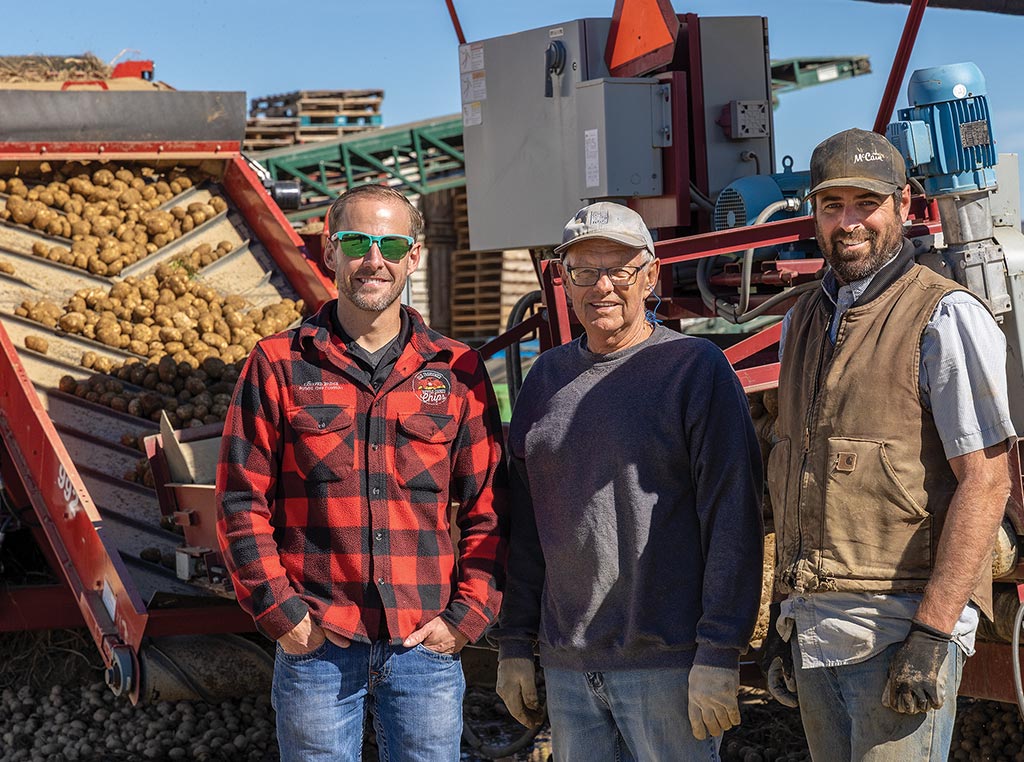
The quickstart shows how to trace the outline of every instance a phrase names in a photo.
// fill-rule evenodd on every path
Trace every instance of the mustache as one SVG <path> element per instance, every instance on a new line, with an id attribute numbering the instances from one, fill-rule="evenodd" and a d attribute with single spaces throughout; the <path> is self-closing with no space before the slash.
<path id="1" fill-rule="evenodd" d="M 385 267 L 375 269 L 367 268 L 361 268 L 354 273 L 353 272 L 352 278 L 366 277 L 373 277 L 389 281 L 393 281 L 393 279 Z"/>
<path id="2" fill-rule="evenodd" d="M 867 241 L 877 241 L 878 235 L 875 231 L 865 230 L 858 234 L 846 234 L 841 231 L 834 232 L 831 237 L 831 241 L 834 245 L 838 243 L 849 244 L 855 244 Z"/>

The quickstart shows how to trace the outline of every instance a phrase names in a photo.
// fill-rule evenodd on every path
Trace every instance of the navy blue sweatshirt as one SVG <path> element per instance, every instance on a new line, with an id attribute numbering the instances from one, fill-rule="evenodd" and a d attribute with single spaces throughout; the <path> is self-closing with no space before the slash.
<path id="1" fill-rule="evenodd" d="M 586 350 L 585 338 L 542 354 L 527 376 L 512 417 L 508 445 L 512 468 L 512 520 L 507 588 L 496 633 L 502 658 L 530 655 L 539 640 L 542 665 L 586 671 L 706 665 L 736 667 L 754 629 L 760 596 L 763 552 L 761 455 L 743 390 L 723 353 L 712 343 L 658 326 L 650 338 L 634 347 L 602 356 Z"/>

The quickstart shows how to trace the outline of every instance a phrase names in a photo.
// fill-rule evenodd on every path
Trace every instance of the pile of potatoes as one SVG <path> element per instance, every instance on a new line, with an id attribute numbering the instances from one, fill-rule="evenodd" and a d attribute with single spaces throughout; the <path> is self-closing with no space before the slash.
<path id="1" fill-rule="evenodd" d="M 302 318 L 303 302 L 286 299 L 266 307 L 252 307 L 240 295 L 225 296 L 196 279 L 190 279 L 185 269 L 175 263 L 163 263 L 151 274 L 141 278 L 131 276 L 107 289 L 96 287 L 78 290 L 62 308 L 50 301 L 23 302 L 15 313 L 69 334 L 79 335 L 140 356 L 120 362 L 94 351 L 85 351 L 80 364 L 98 374 L 81 383 L 69 375 L 60 380 L 60 390 L 129 414 L 157 422 L 165 410 L 175 428 L 208 424 L 224 420 L 231 393 L 245 358 L 260 338 L 283 330 Z M 228 243 L 197 256 L 210 256 L 231 248 Z M 125 383 L 143 390 L 126 390 Z"/>
<path id="2" fill-rule="evenodd" d="M 94 287 L 78 290 L 62 308 L 50 301 L 23 301 L 15 313 L 61 331 L 95 340 L 113 348 L 128 351 L 155 362 L 166 356 L 197 369 L 209 357 L 230 364 L 245 358 L 259 338 L 281 331 L 301 318 L 303 303 L 287 299 L 263 308 L 251 308 L 242 296 L 234 295 L 224 296 L 200 280 L 190 278 L 186 270 L 175 263 L 163 263 L 151 274 L 141 278 L 131 276 L 107 289 Z M 105 373 L 113 368 L 111 359 L 88 352 L 81 359 L 85 367 Z M 225 242 L 216 250 L 222 252 L 231 245 Z"/>
<path id="3" fill-rule="evenodd" d="M 40 241 L 33 245 L 32 254 L 103 276 L 116 276 L 126 267 L 140 260 L 227 209 L 226 200 L 214 195 L 207 202 L 195 202 L 165 210 L 157 208 L 172 198 L 193 186 L 196 181 L 186 170 L 174 169 L 162 176 L 150 168 L 135 169 L 112 165 L 89 171 L 89 165 L 73 163 L 55 172 L 45 163 L 43 173 L 31 187 L 20 177 L 0 178 L 0 191 L 9 194 L 5 209 L 0 212 L 0 218 L 31 227 L 47 235 L 70 239 L 71 245 L 53 245 Z"/>

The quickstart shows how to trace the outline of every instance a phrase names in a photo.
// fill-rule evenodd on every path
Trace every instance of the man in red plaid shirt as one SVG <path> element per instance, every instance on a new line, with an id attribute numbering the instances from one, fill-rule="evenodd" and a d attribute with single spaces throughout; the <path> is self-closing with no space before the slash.
<path id="1" fill-rule="evenodd" d="M 298 327 L 261 340 L 250 355 L 236 387 L 225 428 L 217 475 L 220 541 L 240 605 L 253 616 L 259 630 L 277 642 L 273 695 L 282 760 L 360 760 L 365 709 L 372 706 L 381 759 L 458 760 L 465 684 L 458 652 L 468 642 L 477 640 L 497 616 L 504 580 L 507 531 L 500 422 L 496 400 L 478 353 L 429 329 L 416 312 L 398 299 L 420 260 L 421 215 L 400 193 L 381 186 L 362 186 L 343 195 L 330 208 L 325 262 L 335 271 L 339 296 Z M 458 551 L 452 546 L 450 503 L 457 502 Z"/>

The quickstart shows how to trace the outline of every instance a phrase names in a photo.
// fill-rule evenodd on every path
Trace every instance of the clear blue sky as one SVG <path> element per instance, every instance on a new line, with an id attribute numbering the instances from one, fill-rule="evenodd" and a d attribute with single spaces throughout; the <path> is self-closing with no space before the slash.
<path id="1" fill-rule="evenodd" d="M 180 89 L 244 90 L 250 98 L 300 89 L 384 88 L 383 116 L 388 126 L 458 112 L 460 105 L 456 38 L 443 0 L 355 0 L 271 2 L 267 0 L 150 2 L 45 0 L 35 3 L 4 3 L 3 54 L 70 54 L 90 51 L 107 61 L 127 47 L 155 61 L 157 77 Z M 909 7 L 845 0 L 674 0 L 675 11 L 710 15 L 767 15 L 771 57 L 870 55 L 875 74 L 786 94 L 776 115 L 776 157 L 793 154 L 798 169 L 806 167 L 813 145 L 843 127 L 872 125 Z M 976 62 L 986 76 L 999 151 L 1024 151 L 1024 55 L 1024 17 L 930 8 L 926 12 L 909 69 L 968 60 Z M 454 0 L 467 38 L 476 40 L 589 16 L 611 16 L 615 0 Z M 906 106 L 904 86 L 897 105 Z"/>

